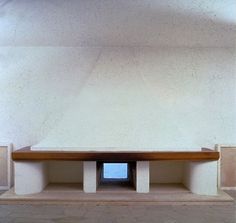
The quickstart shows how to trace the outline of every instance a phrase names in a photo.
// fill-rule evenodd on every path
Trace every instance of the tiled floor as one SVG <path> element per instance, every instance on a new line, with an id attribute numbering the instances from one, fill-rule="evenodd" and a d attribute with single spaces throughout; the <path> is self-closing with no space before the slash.
<path id="1" fill-rule="evenodd" d="M 127 205 L 96 205 L 83 203 L 85 204 L 61 205 L 0 205 L 0 223 L 82 223 L 124 223 L 128 222 L 131 223 L 138 223 L 140 222 L 149 223 L 153 222 L 170 223 L 236 223 L 236 203 L 229 205 L 161 205 L 139 205 L 135 206 Z M 229 191 L 228 193 L 236 199 L 236 191 Z"/>

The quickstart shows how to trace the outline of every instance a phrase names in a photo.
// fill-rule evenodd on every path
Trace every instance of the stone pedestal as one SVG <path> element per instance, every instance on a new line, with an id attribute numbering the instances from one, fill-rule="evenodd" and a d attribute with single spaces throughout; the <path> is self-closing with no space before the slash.
<path id="1" fill-rule="evenodd" d="M 150 184 L 149 169 L 149 162 L 147 161 L 137 161 L 136 164 L 136 191 L 139 193 L 148 193 L 149 191 Z"/>
<path id="2" fill-rule="evenodd" d="M 44 189 L 48 182 L 47 174 L 47 170 L 46 163 L 44 162 L 16 162 L 14 163 L 15 173 L 15 193 L 19 195 L 33 194 L 41 192 Z"/>
<path id="3" fill-rule="evenodd" d="M 186 162 L 185 166 L 184 183 L 187 188 L 193 193 L 200 195 L 217 195 L 217 161 L 203 162 L 202 160 L 201 162 L 189 161 L 190 162 Z"/>
<path id="4" fill-rule="evenodd" d="M 96 193 L 97 183 L 97 168 L 96 161 L 84 161 L 83 164 L 83 188 L 84 192 L 89 193 Z"/>

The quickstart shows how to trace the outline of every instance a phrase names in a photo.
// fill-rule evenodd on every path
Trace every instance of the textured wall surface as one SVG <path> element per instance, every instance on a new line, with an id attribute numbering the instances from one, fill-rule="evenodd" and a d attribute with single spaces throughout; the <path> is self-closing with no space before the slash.
<path id="1" fill-rule="evenodd" d="M 105 1 L 101 0 L 75 1 L 56 0 L 48 1 L 16 1 L 2 0 L 0 4 L 0 104 L 0 140 L 13 142 L 15 148 L 36 144 L 35 148 L 72 147 L 124 147 L 148 149 L 159 148 L 197 148 L 203 146 L 212 146 L 216 143 L 235 144 L 235 71 L 236 67 L 235 55 L 236 17 L 236 4 L 235 0 L 200 1 L 180 0 L 176 1 L 138 0 Z"/>
<path id="2" fill-rule="evenodd" d="M 0 141 L 13 142 L 15 149 L 25 146 L 36 145 L 33 149 L 78 149 L 78 147 L 111 147 L 118 149 L 192 149 L 204 146 L 213 147 L 215 143 L 226 144 L 236 144 L 236 87 L 236 52 L 235 48 L 236 30 L 236 0 L 197 1 L 193 0 L 136 0 L 85 0 L 70 0 L 31 1 L 1 0 L 0 8 Z M 82 180 L 81 163 L 57 163 L 51 162 L 49 166 L 50 181 L 78 182 Z M 156 182 L 181 182 L 183 172 L 181 164 L 151 163 L 151 181 Z M 176 175 L 169 175 L 173 170 Z M 158 167 L 159 172 L 152 171 Z"/>
<path id="3" fill-rule="evenodd" d="M 101 52 L 96 64 L 73 104 L 53 130 L 37 145 L 32 148 L 37 149 L 50 149 L 75 150 L 79 149 L 98 150 L 139 150 L 148 149 L 152 150 L 159 149 L 184 149 L 199 148 L 203 146 L 213 147 L 215 143 L 220 142 L 231 143 L 235 141 L 236 128 L 235 115 L 236 110 L 235 91 L 236 78 L 235 71 L 235 51 L 230 49 L 191 49 L 187 48 L 163 49 L 137 48 L 104 48 Z"/>
<path id="4" fill-rule="evenodd" d="M 0 140 L 12 142 L 16 148 L 23 146 L 35 144 L 40 141 L 55 124 L 60 120 L 63 115 L 65 110 L 69 107 L 79 92 L 81 87 L 86 80 L 87 76 L 96 60 L 99 50 L 95 48 L 75 48 L 31 47 L 0 47 L 0 54 L 0 124 L 1 128 L 0 135 Z"/>
<path id="5" fill-rule="evenodd" d="M 208 46 L 218 47 L 221 46 L 235 46 L 236 24 L 236 1 L 232 0 L 202 0 L 198 1 L 192 0 L 144 0 L 108 0 L 70 0 L 69 3 L 65 0 L 48 0 L 35 1 L 21 0 L 23 1 L 1 0 L 0 5 L 0 45 L 21 46 L 95 46 L 186 46 Z"/>

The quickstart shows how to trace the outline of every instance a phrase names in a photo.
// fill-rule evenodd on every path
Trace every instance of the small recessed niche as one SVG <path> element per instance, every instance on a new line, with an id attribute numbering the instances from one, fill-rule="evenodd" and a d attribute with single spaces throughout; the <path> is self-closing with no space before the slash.
<path id="1" fill-rule="evenodd" d="M 118 162 L 120 163 L 112 162 L 99 162 L 98 165 L 97 169 L 98 177 L 98 181 L 99 189 L 102 190 L 122 189 L 135 190 L 135 174 L 136 166 L 135 162 Z"/>

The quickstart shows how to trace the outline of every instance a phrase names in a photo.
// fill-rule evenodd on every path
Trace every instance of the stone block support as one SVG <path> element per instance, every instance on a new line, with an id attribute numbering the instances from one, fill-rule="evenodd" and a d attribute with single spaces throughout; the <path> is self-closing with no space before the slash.
<path id="1" fill-rule="evenodd" d="M 149 169 L 149 161 L 137 161 L 136 164 L 136 191 L 139 193 L 148 193 L 149 191 L 150 184 Z"/>
<path id="2" fill-rule="evenodd" d="M 89 193 L 94 193 L 96 192 L 97 184 L 97 168 L 96 161 L 84 161 L 83 164 L 83 188 L 84 192 Z"/>
<path id="3" fill-rule="evenodd" d="M 19 195 L 33 194 L 41 192 L 44 189 L 48 182 L 47 171 L 47 166 L 46 162 L 40 162 L 16 162 L 14 163 L 15 175 L 15 193 Z"/>
<path id="4" fill-rule="evenodd" d="M 196 161 L 198 162 L 192 161 L 188 161 L 190 162 L 186 162 L 185 166 L 184 183 L 187 188 L 193 193 L 201 195 L 217 195 L 217 161 L 200 161 L 202 162 Z"/>

